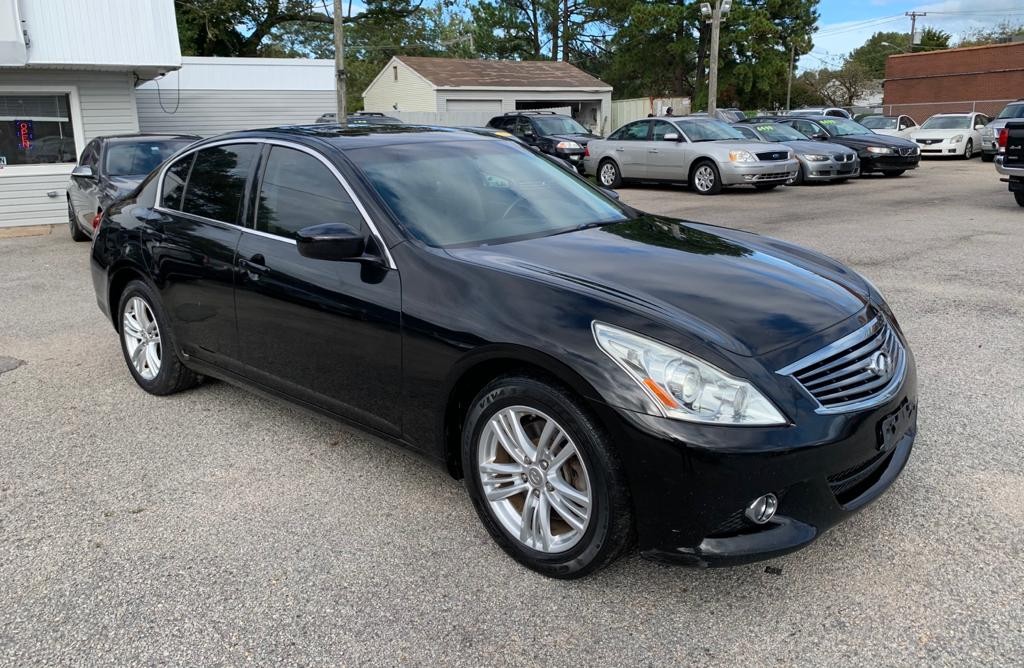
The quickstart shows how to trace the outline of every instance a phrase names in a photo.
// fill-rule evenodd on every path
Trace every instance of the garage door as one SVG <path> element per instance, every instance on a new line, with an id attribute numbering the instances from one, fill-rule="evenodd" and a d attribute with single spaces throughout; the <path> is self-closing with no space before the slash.
<path id="1" fill-rule="evenodd" d="M 502 109 L 501 100 L 489 100 L 483 99 L 479 100 L 457 99 L 448 99 L 446 102 L 446 111 L 480 111 L 492 113 L 499 113 Z"/>

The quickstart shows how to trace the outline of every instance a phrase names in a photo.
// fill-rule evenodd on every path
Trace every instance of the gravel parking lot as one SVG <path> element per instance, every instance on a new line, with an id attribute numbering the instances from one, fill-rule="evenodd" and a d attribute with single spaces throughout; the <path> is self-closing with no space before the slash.
<path id="1" fill-rule="evenodd" d="M 553 582 L 517 566 L 496 547 L 481 527 L 460 483 L 414 456 L 359 432 L 217 382 L 167 399 L 147 395 L 134 384 L 124 366 L 116 336 L 95 305 L 84 244 L 73 244 L 63 227 L 46 236 L 0 239 L 0 663 L 14 666 L 70 664 L 561 664 L 610 665 L 719 664 L 748 665 L 1021 664 L 1024 656 L 1024 216 L 989 163 L 932 161 L 903 177 L 759 192 L 737 189 L 709 198 L 671 187 L 624 187 L 623 200 L 649 211 L 741 228 L 805 244 L 848 263 L 872 279 L 892 303 L 917 355 L 921 388 L 920 435 L 910 464 L 888 494 L 804 551 L 763 564 L 704 571 L 658 565 L 630 556 L 585 581 Z"/>

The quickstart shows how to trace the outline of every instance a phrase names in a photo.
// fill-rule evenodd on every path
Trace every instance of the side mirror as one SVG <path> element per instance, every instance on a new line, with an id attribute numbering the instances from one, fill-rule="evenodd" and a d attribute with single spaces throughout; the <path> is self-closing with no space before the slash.
<path id="1" fill-rule="evenodd" d="M 76 166 L 72 171 L 70 176 L 81 178 L 90 179 L 94 179 L 96 178 L 91 168 L 88 166 L 81 165 L 83 166 Z"/>
<path id="2" fill-rule="evenodd" d="M 985 128 L 985 125 L 981 124 L 974 125 L 976 130 L 981 130 Z"/>
<path id="3" fill-rule="evenodd" d="M 297 249 L 300 255 L 314 259 L 333 261 L 356 260 L 363 257 L 367 240 L 350 226 L 342 223 L 328 223 L 304 228 L 296 232 L 296 239 Z"/>
<path id="4" fill-rule="evenodd" d="M 674 133 L 670 132 L 671 133 L 666 133 L 663 137 L 663 141 L 679 141 L 682 139 L 678 133 Z"/>
<path id="5" fill-rule="evenodd" d="M 617 192 L 617 191 L 611 189 L 600 187 L 601 191 L 608 197 L 617 201 L 621 198 Z"/>
<path id="6" fill-rule="evenodd" d="M 829 134 L 822 132 L 816 132 L 809 137 L 814 140 L 824 141 L 829 139 Z"/>

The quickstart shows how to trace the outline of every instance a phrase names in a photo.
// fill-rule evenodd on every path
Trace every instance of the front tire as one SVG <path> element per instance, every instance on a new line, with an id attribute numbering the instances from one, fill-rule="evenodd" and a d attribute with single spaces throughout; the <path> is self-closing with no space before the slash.
<path id="1" fill-rule="evenodd" d="M 798 170 L 795 176 L 786 183 L 790 186 L 795 186 L 802 185 L 805 181 L 804 167 L 801 163 L 798 167 Z"/>
<path id="2" fill-rule="evenodd" d="M 974 148 L 972 139 L 968 139 L 967 143 L 966 143 L 964 152 L 963 157 L 966 160 L 971 160 L 974 156 Z"/>
<path id="3" fill-rule="evenodd" d="M 74 242 L 82 242 L 87 241 L 91 238 L 82 230 L 77 221 L 77 218 L 70 200 L 68 200 L 68 220 L 70 235 Z"/>
<path id="4" fill-rule="evenodd" d="M 1024 207 L 1024 192 L 1014 192 L 1014 196 L 1016 201 L 1019 206 Z"/>
<path id="5" fill-rule="evenodd" d="M 600 163 L 597 172 L 597 177 L 600 184 L 606 188 L 616 188 L 622 185 L 621 173 L 616 163 L 613 160 L 607 159 Z"/>
<path id="6" fill-rule="evenodd" d="M 694 191 L 701 195 L 716 195 L 720 193 L 722 189 L 721 177 L 717 166 L 712 162 L 705 160 L 694 166 L 690 176 L 690 184 Z"/>
<path id="7" fill-rule="evenodd" d="M 981 158 L 982 162 L 993 162 L 994 160 L 995 154 L 987 153 L 982 153 Z"/>
<path id="8" fill-rule="evenodd" d="M 515 375 L 499 377 L 487 385 L 475 398 L 466 417 L 462 442 L 462 460 L 466 487 L 483 525 L 501 549 L 525 566 L 549 577 L 567 579 L 582 577 L 610 563 L 629 545 L 632 535 L 631 508 L 623 471 L 605 432 L 569 390 L 536 377 Z"/>
<path id="9" fill-rule="evenodd" d="M 780 184 L 774 183 L 770 184 L 755 184 L 754 186 L 756 190 L 763 191 L 769 191 L 775 189 Z"/>
<path id="10" fill-rule="evenodd" d="M 882 171 L 883 176 L 889 178 L 893 178 L 898 177 L 905 173 L 906 170 L 893 170 L 889 171 Z"/>
<path id="11" fill-rule="evenodd" d="M 130 372 L 138 385 L 148 393 L 161 396 L 175 393 L 198 384 L 200 377 L 182 364 L 176 353 L 176 347 L 171 328 L 155 291 L 142 281 L 135 280 L 128 283 L 120 298 L 118 308 L 118 327 L 123 355 Z"/>

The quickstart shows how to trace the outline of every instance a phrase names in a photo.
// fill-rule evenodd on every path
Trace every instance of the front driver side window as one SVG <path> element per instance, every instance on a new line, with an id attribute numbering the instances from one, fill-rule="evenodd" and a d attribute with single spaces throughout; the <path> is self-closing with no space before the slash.
<path id="1" fill-rule="evenodd" d="M 345 223 L 358 232 L 363 228 L 362 218 L 357 208 L 332 171 L 317 158 L 301 151 L 275 145 L 271 150 L 262 176 L 256 219 L 256 230 L 292 239 L 303 228 L 326 223 Z"/>
<path id="2" fill-rule="evenodd" d="M 649 124 L 646 120 L 628 125 L 616 131 L 610 139 L 632 141 L 643 141 L 647 139 Z"/>

